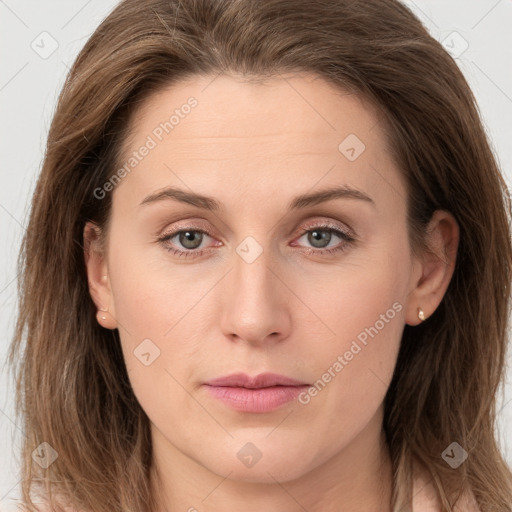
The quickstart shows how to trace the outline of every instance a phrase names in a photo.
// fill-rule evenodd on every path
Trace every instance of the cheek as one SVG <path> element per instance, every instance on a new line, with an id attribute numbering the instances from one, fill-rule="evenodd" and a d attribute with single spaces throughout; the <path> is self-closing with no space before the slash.
<path id="1" fill-rule="evenodd" d="M 110 263 L 116 317 L 120 325 L 120 330 L 124 330 L 126 339 L 135 344 L 141 336 L 163 341 L 172 335 L 172 331 L 187 314 L 202 293 L 206 292 L 206 283 L 190 276 L 190 266 L 171 265 L 166 258 L 165 249 L 140 243 L 134 243 L 129 250 L 121 250 L 114 248 L 111 252 Z"/>
<path id="2" fill-rule="evenodd" d="M 138 400 L 151 418 L 158 417 L 163 402 L 167 410 L 181 410 L 187 406 L 181 384 L 187 383 L 193 376 L 194 365 L 201 366 L 205 360 L 204 344 L 207 339 L 203 328 L 204 320 L 211 317 L 208 300 L 201 300 L 218 280 L 218 276 L 210 274 L 207 279 L 198 279 L 191 276 L 192 265 L 175 266 L 165 265 L 165 258 L 160 257 L 156 264 L 142 249 L 138 253 L 136 243 L 131 250 L 118 250 L 113 243 L 109 262 L 115 310 L 124 358 L 131 385 Z"/>
<path id="3" fill-rule="evenodd" d="M 331 330 L 329 338 L 318 344 L 311 353 L 311 365 L 316 368 L 315 383 L 301 403 L 311 403 L 311 410 L 320 408 L 332 423 L 348 432 L 368 420 L 382 402 L 391 380 L 396 362 L 405 320 L 405 302 L 407 295 L 407 245 L 405 239 L 379 248 L 375 247 L 370 255 L 340 269 L 335 278 L 325 283 L 322 294 L 318 294 L 311 306 Z"/>

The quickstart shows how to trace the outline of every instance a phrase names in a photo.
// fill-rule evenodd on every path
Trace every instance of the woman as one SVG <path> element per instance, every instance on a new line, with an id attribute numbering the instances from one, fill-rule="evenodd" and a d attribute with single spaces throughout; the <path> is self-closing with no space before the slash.
<path id="1" fill-rule="evenodd" d="M 19 411 L 24 413 L 23 506 L 34 511 L 30 492 L 52 510 L 115 511 L 234 510 L 299 511 L 511 511 L 512 477 L 494 438 L 495 393 L 503 378 L 511 279 L 510 198 L 484 132 L 473 95 L 453 60 L 407 8 L 395 0 L 346 1 L 188 0 L 181 2 L 124 0 L 100 25 L 75 61 L 59 100 L 23 246 L 20 312 L 10 360 L 17 365 Z"/>

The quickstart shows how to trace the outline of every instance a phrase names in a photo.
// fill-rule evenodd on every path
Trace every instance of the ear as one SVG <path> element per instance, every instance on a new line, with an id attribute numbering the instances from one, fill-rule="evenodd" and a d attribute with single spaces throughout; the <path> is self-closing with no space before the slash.
<path id="1" fill-rule="evenodd" d="M 115 311 L 108 272 L 106 253 L 105 247 L 101 246 L 101 230 L 95 223 L 88 221 L 85 225 L 83 234 L 84 246 L 84 255 L 88 282 L 89 292 L 98 310 L 97 315 L 97 319 L 99 324 L 108 329 L 113 329 L 117 327 L 117 322 L 115 318 Z"/>
<path id="2" fill-rule="evenodd" d="M 448 287 L 454 272 L 459 241 L 459 227 L 453 215 L 443 210 L 436 210 L 433 215 L 427 227 L 427 242 L 429 250 L 422 254 L 421 259 L 416 259 L 416 268 L 412 275 L 409 298 L 406 314 L 406 323 L 410 325 L 418 325 L 421 321 L 418 315 L 418 308 L 422 309 L 426 319 L 432 315 L 441 302 Z"/>

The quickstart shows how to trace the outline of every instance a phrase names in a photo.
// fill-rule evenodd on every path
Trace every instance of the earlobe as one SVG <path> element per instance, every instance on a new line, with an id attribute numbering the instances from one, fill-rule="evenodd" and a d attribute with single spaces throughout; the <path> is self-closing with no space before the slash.
<path id="1" fill-rule="evenodd" d="M 117 323 L 113 314 L 113 303 L 108 273 L 105 248 L 101 246 L 100 229 L 95 223 L 88 221 L 85 226 L 83 234 L 84 246 L 84 256 L 86 269 L 88 280 L 89 293 L 98 310 L 96 317 L 99 324 L 108 329 L 115 329 Z"/>
<path id="2" fill-rule="evenodd" d="M 459 241 L 459 227 L 453 215 L 446 211 L 437 210 L 433 215 L 427 228 L 427 243 L 429 248 L 422 256 L 420 264 L 420 278 L 417 272 L 414 277 L 415 281 L 411 282 L 412 291 L 409 295 L 409 303 L 406 315 L 406 323 L 410 325 L 417 325 L 432 315 L 440 304 L 446 292 L 454 272 Z"/>
<path id="3" fill-rule="evenodd" d="M 108 310 L 108 307 L 104 308 L 99 308 L 96 314 L 96 318 L 99 324 L 103 327 L 107 329 L 115 329 L 117 326 L 116 320 Z"/>

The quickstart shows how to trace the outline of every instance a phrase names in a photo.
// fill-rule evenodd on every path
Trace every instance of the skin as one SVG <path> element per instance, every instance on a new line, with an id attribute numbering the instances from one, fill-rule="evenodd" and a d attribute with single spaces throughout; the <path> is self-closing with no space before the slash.
<path id="1" fill-rule="evenodd" d="M 193 95 L 199 103 L 113 190 L 111 220 L 105 249 L 98 245 L 98 229 L 90 222 L 84 229 L 90 293 L 99 310 L 98 320 L 105 329 L 118 329 L 132 388 L 151 422 L 154 456 L 151 482 L 160 502 L 160 511 L 228 511 L 391 511 L 391 465 L 382 430 L 384 396 L 391 381 L 404 325 L 420 324 L 416 308 L 421 307 L 428 319 L 441 301 L 453 273 L 459 231 L 455 220 L 448 212 L 436 211 L 429 226 L 433 251 L 413 258 L 407 235 L 405 183 L 388 152 L 378 113 L 358 96 L 341 91 L 320 78 L 306 74 L 291 74 L 252 84 L 236 76 L 196 76 L 146 98 L 131 120 L 131 133 L 123 148 L 126 159 L 143 144 L 150 133 Z M 294 401 L 266 414 L 235 411 L 209 395 L 202 383 L 210 379 L 241 371 L 251 375 L 273 371 L 313 385 L 349 348 L 358 335 L 381 319 L 393 305 L 400 309 L 362 348 L 307 405 Z M 344 197 L 291 212 L 286 206 L 295 196 L 345 184 L 368 195 L 373 202 Z M 140 205 L 144 198 L 170 186 L 213 197 L 223 205 L 216 213 L 170 199 Z M 171 247 L 187 251 L 186 240 L 177 235 L 163 243 L 156 240 L 173 229 L 209 229 L 212 236 L 196 234 L 196 245 L 206 252 L 196 257 L 179 257 L 165 249 Z M 357 236 L 351 244 L 334 234 L 328 243 L 307 235 L 327 222 Z M 366 148 L 354 161 L 348 160 L 337 147 L 350 134 L 355 134 Z M 145 338 L 159 348 L 160 356 L 146 367 L 133 353 Z M 253 237 L 263 252 L 250 264 L 235 251 L 247 236 Z M 262 458 L 249 468 L 236 455 L 249 442 L 258 448 Z M 327 255 L 325 246 L 344 250 Z"/>

